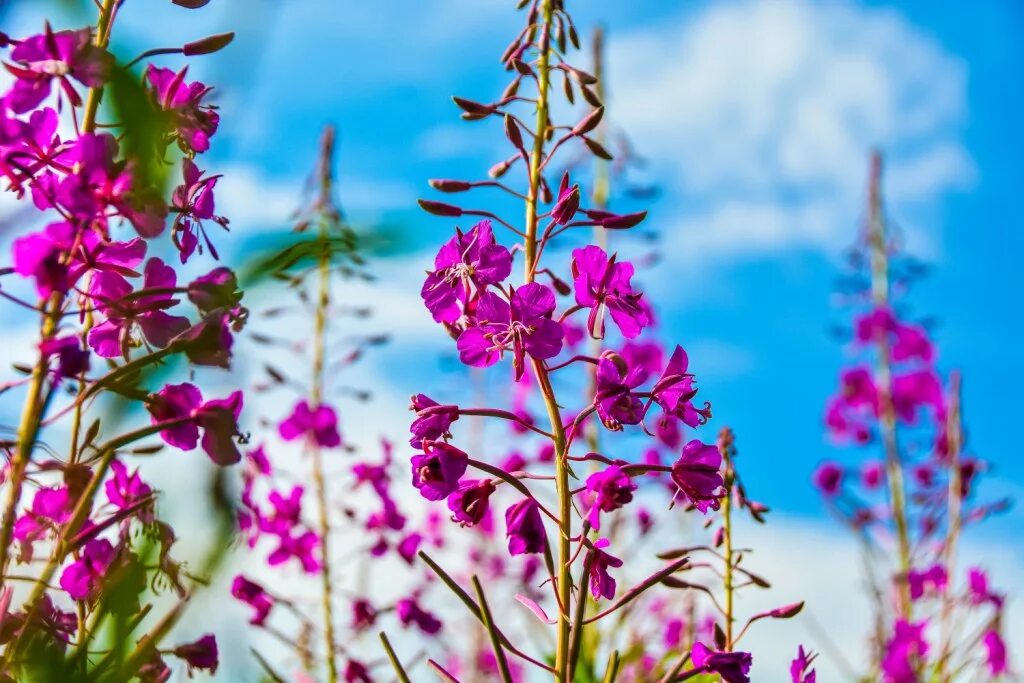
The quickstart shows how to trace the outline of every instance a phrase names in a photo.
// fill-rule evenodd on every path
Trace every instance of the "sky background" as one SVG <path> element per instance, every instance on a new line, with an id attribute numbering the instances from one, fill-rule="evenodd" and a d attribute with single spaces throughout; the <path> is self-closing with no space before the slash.
<path id="1" fill-rule="evenodd" d="M 661 234 L 659 263 L 640 278 L 662 315 L 662 335 L 687 347 L 704 396 L 714 403 L 714 425 L 736 429 L 747 485 L 778 514 L 758 549 L 786 588 L 813 585 L 811 608 L 820 621 L 856 609 L 836 596 L 835 583 L 855 581 L 852 549 L 839 540 L 808 480 L 814 466 L 828 456 L 854 463 L 862 453 L 834 450 L 826 441 L 820 417 L 846 353 L 828 330 L 844 320 L 833 299 L 844 251 L 856 240 L 862 218 L 869 149 L 878 146 L 886 155 L 886 206 L 911 251 L 931 268 L 912 296 L 912 313 L 935 320 L 941 367 L 962 370 L 970 451 L 993 463 L 985 492 L 994 497 L 1024 491 L 1024 461 L 1019 457 L 1016 430 L 1024 404 L 1021 306 L 1024 233 L 1016 204 L 1024 145 L 1018 121 L 1023 93 L 1015 84 L 1024 61 L 1024 6 L 1016 2 L 811 2 L 802 0 L 699 2 L 577 0 L 570 8 L 584 37 L 599 23 L 608 30 L 608 118 L 648 161 L 643 177 L 660 187 L 646 226 Z M 375 386 L 377 425 L 400 442 L 407 418 L 403 411 L 410 392 L 455 382 L 450 345 L 418 304 L 419 278 L 452 225 L 416 211 L 415 198 L 429 195 L 427 177 L 479 178 L 501 151 L 501 135 L 494 126 L 462 123 L 448 97 L 495 98 L 506 82 L 496 58 L 520 26 L 508 0 L 273 1 L 215 0 L 203 11 L 189 12 L 150 0 L 142 12 L 129 1 L 115 42 L 124 54 L 229 29 L 238 33 L 229 50 L 194 62 L 193 74 L 216 86 L 224 123 L 206 160 L 208 169 L 225 175 L 217 189 L 218 208 L 233 224 L 227 260 L 245 255 L 265 235 L 284 227 L 315 157 L 319 129 L 329 121 L 340 127 L 340 196 L 355 224 L 401 226 L 401 253 L 379 264 L 373 328 L 393 333 L 394 343 L 364 363 L 354 381 Z M 973 551 L 993 561 L 997 583 L 1008 586 L 1024 578 L 1024 546 L 1014 532 L 1024 518 L 1016 509 L 976 530 Z M 56 3 L 15 3 L 5 20 L 11 35 L 37 31 Z M 856 653 L 855 624 L 835 638 Z M 6 312 L 10 340 L 23 328 Z M 73 9 L 56 26 L 77 26 Z"/>

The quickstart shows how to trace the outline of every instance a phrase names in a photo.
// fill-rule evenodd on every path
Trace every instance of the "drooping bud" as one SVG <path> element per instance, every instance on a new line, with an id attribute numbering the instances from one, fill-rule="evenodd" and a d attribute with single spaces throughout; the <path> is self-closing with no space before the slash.
<path id="1" fill-rule="evenodd" d="M 600 123 L 603 117 L 604 111 L 604 107 L 597 107 L 579 122 L 572 130 L 572 134 L 576 136 L 582 136 L 594 130 Z"/>
<path id="2" fill-rule="evenodd" d="M 560 186 L 558 199 L 551 211 L 551 217 L 558 225 L 565 225 L 574 217 L 579 208 L 580 198 L 579 185 L 568 186 L 568 173 L 564 173 Z"/>

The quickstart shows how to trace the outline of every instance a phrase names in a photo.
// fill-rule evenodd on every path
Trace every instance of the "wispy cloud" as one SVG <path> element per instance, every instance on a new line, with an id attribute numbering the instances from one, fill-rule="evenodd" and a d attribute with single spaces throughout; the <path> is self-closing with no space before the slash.
<path id="1" fill-rule="evenodd" d="M 882 146 L 891 170 L 888 192 L 896 207 L 910 212 L 944 192 L 969 186 L 976 174 L 959 135 L 966 109 L 966 66 L 895 11 L 861 8 L 845 3 L 813 3 L 806 0 L 754 0 L 718 4 L 660 27 L 643 27 L 631 34 L 613 36 L 610 63 L 614 117 L 631 131 L 639 149 L 658 159 L 677 202 L 671 241 L 680 241 L 676 259 L 698 254 L 708 257 L 777 252 L 784 248 L 805 247 L 833 251 L 845 245 L 860 212 L 868 149 Z"/>

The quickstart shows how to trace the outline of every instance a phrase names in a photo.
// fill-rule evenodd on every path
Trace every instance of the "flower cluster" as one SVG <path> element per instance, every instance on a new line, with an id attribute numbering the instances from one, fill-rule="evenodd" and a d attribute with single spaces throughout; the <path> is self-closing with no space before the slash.
<path id="1" fill-rule="evenodd" d="M 29 668 L 46 661 L 48 676 L 61 680 L 108 675 L 112 679 L 166 680 L 172 673 L 164 658 L 174 656 L 193 669 L 217 670 L 218 652 L 213 634 L 167 651 L 158 647 L 193 592 L 202 586 L 171 557 L 176 533 L 157 516 L 157 492 L 130 462 L 132 453 L 155 453 L 161 447 L 139 443 L 153 436 L 185 452 L 201 447 L 215 464 L 225 466 L 239 461 L 241 392 L 205 400 L 198 385 L 184 382 L 152 388 L 153 369 L 177 355 L 194 366 L 229 366 L 233 336 L 247 320 L 234 274 L 223 266 L 181 285 L 175 269 L 153 253 L 173 213 L 174 233 L 194 231 L 202 218 L 213 218 L 214 182 L 198 169 L 196 154 L 206 151 L 217 126 L 208 87 L 150 63 L 144 76 L 129 69 L 138 60 L 161 54 L 208 55 L 231 42 L 231 33 L 205 38 L 182 47 L 157 49 L 122 65 L 108 49 L 121 2 L 104 1 L 95 26 L 56 31 L 47 23 L 41 33 L 21 38 L 3 36 L 7 67 L 14 81 L 0 99 L 0 172 L 7 191 L 38 211 L 39 220 L 24 221 L 32 229 L 14 239 L 2 285 L 6 300 L 32 312 L 39 322 L 35 362 L 5 388 L 17 387 L 25 394 L 19 423 L 10 429 L 18 438 L 5 444 L 3 520 L 0 529 L 1 679 L 19 681 Z M 112 435 L 92 414 L 103 395 L 145 406 L 151 422 Z M 171 587 L 178 600 L 161 624 L 146 622 L 148 592 Z M 157 172 L 180 165 L 186 181 L 166 198 Z M 30 589 L 16 598 L 9 579 L 13 562 L 26 564 Z M 118 102 L 135 95 L 138 107 L 108 113 L 100 100 Z M 121 646 L 110 652 L 94 636 L 108 630 Z M 175 238 L 183 263 L 195 247 Z M 225 538 L 209 554 L 212 573 Z M 173 93 L 184 88 L 192 94 L 184 100 Z M 56 434 L 70 434 L 63 446 Z"/>
<path id="2" fill-rule="evenodd" d="M 977 676 L 993 680 L 1010 673 L 1002 631 L 1003 596 L 993 593 L 983 570 L 974 566 L 961 576 L 956 561 L 959 538 L 966 527 L 1008 507 L 1008 501 L 978 502 L 976 493 L 979 476 L 988 468 L 984 461 L 968 453 L 960 405 L 960 375 L 954 371 L 945 380 L 938 369 L 936 347 L 926 328 L 897 313 L 890 280 L 901 277 L 902 257 L 887 234 L 881 199 L 881 158 L 876 153 L 872 163 L 868 226 L 858 263 L 868 264 L 870 290 L 851 293 L 860 311 L 854 318 L 851 345 L 864 359 L 841 373 L 839 393 L 828 402 L 825 418 L 827 430 L 840 442 L 852 442 L 864 448 L 880 445 L 881 459 L 867 459 L 854 468 L 830 461 L 822 463 L 813 475 L 814 484 L 843 521 L 873 546 L 884 548 L 891 561 L 885 568 L 892 581 L 871 587 L 877 594 L 890 596 L 876 619 L 886 627 L 873 635 L 877 660 L 868 663 L 890 683 L 913 683 L 934 672 L 938 680 L 948 681 L 976 670 Z"/>
<path id="3" fill-rule="evenodd" d="M 380 460 L 362 459 L 340 465 L 344 455 L 357 449 L 345 439 L 340 411 L 328 398 L 340 390 L 327 370 L 349 368 L 367 347 L 382 341 L 376 336 L 360 337 L 352 349 L 333 333 L 339 313 L 332 285 L 354 269 L 364 270 L 356 236 L 333 198 L 334 130 L 326 128 L 315 181 L 321 191 L 299 215 L 290 244 L 257 265 L 257 272 L 290 281 L 301 302 L 314 301 L 312 339 L 308 354 L 301 354 L 312 370 L 306 382 L 285 379 L 301 375 L 303 368 L 280 370 L 268 365 L 269 383 L 257 388 L 260 393 L 300 390 L 302 396 L 290 400 L 290 408 L 275 416 L 273 434 L 246 454 L 237 524 L 247 547 L 264 558 L 269 571 L 265 580 L 253 567 L 233 578 L 231 596 L 247 606 L 250 624 L 289 643 L 304 675 L 324 674 L 327 681 L 372 682 L 379 663 L 360 644 L 364 636 L 390 613 L 401 626 L 432 636 L 440 631 L 443 623 L 423 604 L 429 585 L 414 576 L 398 597 L 367 590 L 350 596 L 341 583 L 348 575 L 393 560 L 402 568 L 412 564 L 420 547 L 440 545 L 436 516 L 414 525 L 402 511 L 392 491 L 394 460 L 391 443 L 382 439 Z M 299 590 L 276 588 L 290 566 L 320 580 L 319 615 L 305 606 Z M 268 349 L 280 342 L 288 347 L 290 356 L 306 344 L 274 335 L 254 335 L 252 339 Z M 270 662 L 260 659 L 260 663 L 273 678 L 282 678 L 273 668 L 291 665 L 288 660 Z M 298 470 L 289 445 L 298 446 L 303 456 Z M 331 553 L 337 542 L 345 551 Z M 341 349 L 340 359 L 330 352 Z"/>
<path id="4" fill-rule="evenodd" d="M 614 678 L 617 660 L 602 674 L 596 650 L 639 647 L 640 629 L 601 629 L 605 618 L 641 597 L 665 617 L 674 609 L 648 598 L 648 589 L 659 584 L 681 589 L 691 597 L 723 591 L 727 608 L 715 603 L 703 641 L 679 637 L 666 644 L 665 655 L 622 664 L 624 675 L 636 680 L 680 680 L 712 671 L 730 682 L 750 681 L 751 655 L 735 649 L 747 628 L 734 632 L 733 577 L 748 573 L 731 544 L 733 510 L 742 508 L 761 521 L 766 507 L 748 499 L 732 465 L 731 431 L 718 445 L 683 436 L 685 430 L 698 429 L 711 418 L 711 403 L 698 401 L 696 380 L 682 346 L 665 349 L 651 337 L 656 318 L 632 263 L 607 247 L 607 233 L 627 231 L 644 221 L 647 212 L 613 213 L 599 200 L 589 207 L 569 171 L 561 171 L 557 187 L 551 180 L 557 151 L 578 146 L 598 160 L 612 158 L 601 141 L 604 112 L 599 78 L 567 62 L 569 46 L 579 47 L 575 28 L 562 0 L 525 1 L 526 26 L 501 57 L 513 79 L 498 100 L 485 103 L 454 97 L 464 120 L 501 119 L 511 155 L 491 167 L 488 181 L 432 180 L 431 187 L 450 195 L 488 187 L 521 200 L 526 215 L 522 223 L 481 208 L 425 199 L 419 205 L 430 214 L 450 218 L 477 217 L 441 246 L 420 290 L 424 306 L 452 339 L 461 363 L 478 373 L 493 367 L 512 404 L 501 407 L 443 403 L 427 393 L 412 398 L 410 482 L 424 500 L 445 505 L 454 525 L 477 531 L 469 565 L 451 575 L 426 553 L 419 554 L 439 578 L 455 590 L 489 632 L 492 648 L 482 643 L 446 663 L 445 673 L 471 671 L 512 681 L 524 666 L 551 672 L 560 680 Z M 632 567 L 623 556 L 626 525 L 635 520 L 639 536 L 646 536 L 656 518 L 638 501 L 643 489 L 664 494 L 667 522 L 677 527 L 680 510 L 704 516 L 716 540 L 651 558 L 654 572 L 624 590 L 619 585 Z M 515 599 L 555 631 L 554 652 L 532 657 L 493 619 L 487 605 L 510 582 L 518 593 Z M 484 444 L 463 439 L 460 428 L 466 418 L 492 420 L 509 428 L 511 449 L 502 459 L 483 457 Z M 558 79 L 572 105 L 578 92 L 589 106 L 575 124 L 557 126 L 550 113 Z M 714 590 L 703 584 L 715 575 L 684 581 L 678 574 L 722 563 L 726 582 Z M 598 243 L 578 246 L 562 261 L 555 245 L 591 232 Z M 751 618 L 790 618 L 801 610 L 798 604 Z M 492 552 L 503 517 L 507 554 Z M 565 388 L 583 387 L 584 401 L 572 407 Z M 516 167 L 525 174 L 521 190 L 504 181 Z M 532 126 L 519 112 L 523 104 L 534 111 Z M 519 239 L 508 246 L 495 230 Z M 473 585 L 475 597 L 455 587 Z"/>

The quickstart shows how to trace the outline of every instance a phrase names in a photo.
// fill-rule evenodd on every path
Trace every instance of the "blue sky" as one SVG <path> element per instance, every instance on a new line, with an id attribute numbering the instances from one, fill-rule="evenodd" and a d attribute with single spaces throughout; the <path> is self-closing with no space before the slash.
<path id="1" fill-rule="evenodd" d="M 1024 406 L 1021 308 L 1024 229 L 1015 201 L 1024 146 L 1018 120 L 1024 94 L 1015 84 L 1024 62 L 1024 6 L 1016 2 L 830 2 L 751 0 L 717 3 L 577 0 L 573 14 L 585 36 L 599 22 L 609 29 L 609 120 L 626 129 L 662 192 L 650 206 L 649 227 L 661 233 L 662 264 L 641 277 L 664 318 L 664 336 L 687 346 L 704 395 L 715 404 L 715 425 L 731 424 L 738 433 L 745 477 L 753 493 L 788 518 L 803 521 L 823 511 L 809 483 L 810 471 L 825 456 L 854 460 L 858 453 L 833 451 L 825 441 L 820 416 L 845 355 L 826 330 L 844 319 L 831 302 L 842 253 L 858 235 L 869 148 L 878 144 L 888 155 L 889 212 L 905 232 L 910 248 L 933 268 L 911 298 L 915 314 L 937 318 L 941 366 L 961 369 L 971 449 L 994 464 L 992 494 L 1024 493 L 1024 463 L 1017 455 L 1015 425 Z M 449 94 L 481 99 L 497 95 L 505 83 L 496 58 L 519 26 L 507 0 L 457 0 L 353 2 L 330 0 L 216 0 L 197 13 L 150 1 L 144 14 L 126 3 L 121 49 L 174 45 L 217 31 L 235 30 L 239 38 L 226 52 L 196 62 L 193 72 L 218 87 L 224 123 L 208 159 L 210 170 L 226 174 L 218 190 L 219 207 L 232 221 L 236 254 L 285 222 L 313 160 L 320 127 L 329 120 L 340 127 L 341 196 L 356 223 L 404 225 L 403 254 L 380 265 L 377 327 L 395 331 L 395 341 L 365 372 L 390 410 L 411 392 L 452 380 L 445 339 L 418 307 L 416 272 L 425 267 L 451 226 L 414 209 L 429 177 L 479 177 L 495 159 L 501 140 L 495 127 L 460 123 Z M 34 29 L 57 3 L 17 3 L 6 19 L 12 33 Z M 1006 539 L 1021 515 L 1015 511 L 982 531 L 983 537 Z"/>

